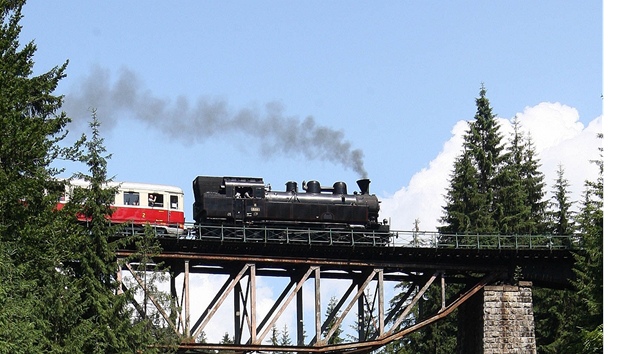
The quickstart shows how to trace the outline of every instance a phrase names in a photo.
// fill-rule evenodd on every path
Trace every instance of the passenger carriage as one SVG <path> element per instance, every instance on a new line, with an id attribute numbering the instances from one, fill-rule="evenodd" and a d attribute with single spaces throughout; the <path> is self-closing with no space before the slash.
<path id="1" fill-rule="evenodd" d="M 184 233 L 184 194 L 182 188 L 167 185 L 129 182 L 113 182 L 109 185 L 119 187 L 112 206 L 113 212 L 111 219 L 112 223 L 120 224 L 128 223 L 129 228 L 141 231 L 146 223 L 155 228 L 158 233 L 179 234 Z M 72 180 L 64 195 L 60 197 L 59 207 L 66 203 L 74 188 L 88 186 L 88 182 L 81 180 Z"/>

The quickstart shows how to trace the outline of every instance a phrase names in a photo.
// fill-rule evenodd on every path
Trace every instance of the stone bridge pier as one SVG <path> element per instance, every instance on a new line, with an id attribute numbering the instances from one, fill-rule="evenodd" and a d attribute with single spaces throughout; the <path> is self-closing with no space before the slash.
<path id="1" fill-rule="evenodd" d="M 458 321 L 458 353 L 487 354 L 511 353 L 528 354 L 536 354 L 536 347 L 531 282 L 522 281 L 515 285 L 487 285 L 459 308 Z"/>

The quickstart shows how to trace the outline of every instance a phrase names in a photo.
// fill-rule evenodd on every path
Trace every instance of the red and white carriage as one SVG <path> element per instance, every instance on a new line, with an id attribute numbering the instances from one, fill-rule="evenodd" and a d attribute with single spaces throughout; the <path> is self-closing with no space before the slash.
<path id="1" fill-rule="evenodd" d="M 126 223 L 131 227 L 141 230 L 147 223 L 155 228 L 158 233 L 177 234 L 181 235 L 184 231 L 184 194 L 181 188 L 174 186 L 156 184 L 125 182 L 113 182 L 109 185 L 119 187 L 112 206 L 113 212 L 111 219 L 112 223 L 121 224 Z M 77 180 L 71 180 L 69 187 L 59 201 L 60 207 L 67 202 L 69 196 L 74 188 L 88 186 L 87 181 Z"/>

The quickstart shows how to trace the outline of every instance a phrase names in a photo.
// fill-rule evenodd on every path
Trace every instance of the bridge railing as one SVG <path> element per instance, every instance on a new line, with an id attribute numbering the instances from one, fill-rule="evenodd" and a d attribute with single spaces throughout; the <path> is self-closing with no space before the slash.
<path id="1" fill-rule="evenodd" d="M 381 232 L 373 230 L 325 230 L 304 228 L 286 227 L 219 226 L 202 226 L 188 225 L 185 232 L 174 236 L 181 238 L 226 242 L 280 243 L 320 245 L 378 246 L 385 247 L 407 247 L 453 249 L 498 249 L 513 250 L 528 249 L 541 250 L 545 249 L 552 250 L 579 249 L 579 237 L 575 235 L 509 235 L 487 234 L 447 234 L 429 231 L 417 231 L 395 230 L 388 232 Z"/>
<path id="2" fill-rule="evenodd" d="M 511 250 L 526 249 L 534 249 L 538 250 L 545 249 L 553 250 L 570 249 L 575 249 L 579 248 L 579 237 L 576 235 L 557 235 L 547 234 L 537 235 L 525 234 L 521 235 L 517 234 L 513 235 L 489 234 L 448 234 L 436 232 L 424 231 L 392 231 L 393 236 L 390 245 L 398 247 L 407 247 L 468 249 L 507 249 Z"/>

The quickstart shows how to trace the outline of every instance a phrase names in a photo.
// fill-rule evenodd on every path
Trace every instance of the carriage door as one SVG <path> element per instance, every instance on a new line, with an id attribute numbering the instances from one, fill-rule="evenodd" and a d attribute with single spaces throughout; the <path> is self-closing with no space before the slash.
<path id="1" fill-rule="evenodd" d="M 169 207 L 168 212 L 168 223 L 171 223 L 171 210 L 177 210 L 179 202 L 178 197 L 177 195 L 170 195 Z"/>

